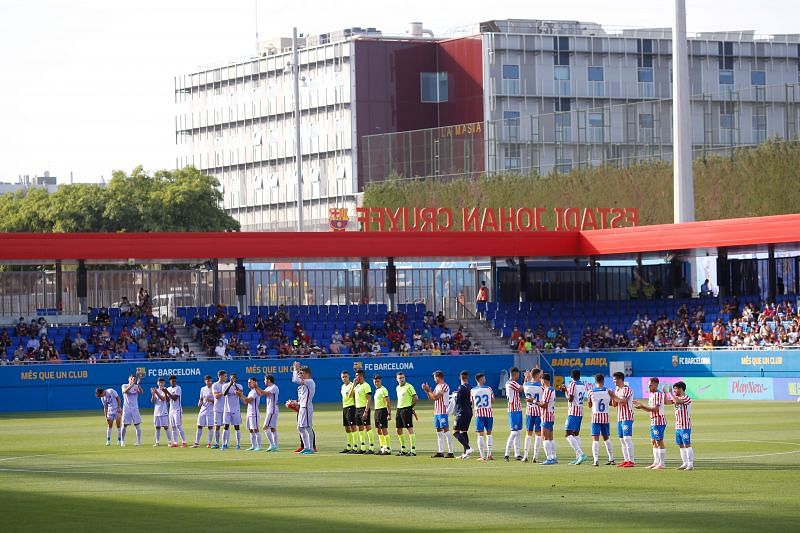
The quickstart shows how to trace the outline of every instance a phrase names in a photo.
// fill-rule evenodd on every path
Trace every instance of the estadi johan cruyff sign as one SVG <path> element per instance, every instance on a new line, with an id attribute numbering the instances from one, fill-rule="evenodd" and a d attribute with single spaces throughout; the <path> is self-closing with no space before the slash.
<path id="1" fill-rule="evenodd" d="M 627 227 L 637 226 L 639 222 L 638 209 L 616 207 L 596 208 L 556 207 L 549 209 L 542 207 L 489 208 L 485 207 L 454 209 L 443 207 L 408 208 L 360 207 L 355 209 L 355 224 L 350 226 L 351 218 L 347 208 L 329 208 L 329 226 L 334 231 L 393 232 L 444 232 L 451 231 L 484 232 L 570 231 Z"/>

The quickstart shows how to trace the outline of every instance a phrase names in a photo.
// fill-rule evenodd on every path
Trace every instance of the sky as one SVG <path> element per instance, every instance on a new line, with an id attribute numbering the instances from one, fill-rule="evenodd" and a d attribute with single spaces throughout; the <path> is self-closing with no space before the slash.
<path id="1" fill-rule="evenodd" d="M 563 19 L 597 22 L 608 28 L 670 26 L 673 0 L 561 0 L 557 2 L 505 0 L 499 3 L 482 0 L 395 1 L 275 0 L 165 0 L 1 0 L 0 5 L 0 182 L 16 182 L 20 174 L 41 175 L 46 169 L 65 183 L 72 172 L 76 182 L 107 180 L 114 169 L 129 170 L 139 164 L 150 170 L 174 167 L 177 150 L 174 137 L 174 76 L 217 61 L 248 56 L 255 51 L 256 27 L 261 39 L 290 35 L 294 25 L 303 33 L 315 34 L 352 26 L 375 27 L 389 34 L 402 34 L 410 21 L 419 21 L 440 36 L 484 20 L 514 18 Z M 800 2 L 790 0 L 687 0 L 687 25 L 690 32 L 753 29 L 759 34 L 800 33 Z"/>

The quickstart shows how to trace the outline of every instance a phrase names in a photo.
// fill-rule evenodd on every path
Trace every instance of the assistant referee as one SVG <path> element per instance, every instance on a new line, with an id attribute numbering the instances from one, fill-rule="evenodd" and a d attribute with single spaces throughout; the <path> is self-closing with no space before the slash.
<path id="1" fill-rule="evenodd" d="M 411 384 L 406 382 L 405 374 L 399 371 L 396 375 L 397 383 L 396 392 L 397 396 L 396 429 L 401 445 L 401 449 L 397 454 L 403 456 L 416 456 L 416 437 L 413 426 L 414 416 L 415 415 L 414 408 L 418 400 L 418 397 L 415 389 Z M 403 432 L 404 428 L 407 431 L 410 448 L 406 446 L 407 442 L 405 434 Z"/>

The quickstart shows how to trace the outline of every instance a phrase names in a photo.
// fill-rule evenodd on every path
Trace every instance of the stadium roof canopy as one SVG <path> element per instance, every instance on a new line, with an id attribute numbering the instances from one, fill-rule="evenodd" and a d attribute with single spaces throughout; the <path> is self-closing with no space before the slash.
<path id="1" fill-rule="evenodd" d="M 48 234 L 16 233 L 0 233 L 0 264 L 52 264 L 57 258 L 68 264 L 83 259 L 88 263 L 176 263 L 202 262 L 209 259 L 230 260 L 242 258 L 248 261 L 352 261 L 361 258 L 439 261 L 448 259 L 481 260 L 493 257 L 559 258 L 592 256 L 618 259 L 642 257 L 647 258 L 663 258 L 666 254 L 683 255 L 716 254 L 718 248 L 727 248 L 729 254 L 766 252 L 771 244 L 779 252 L 800 252 L 800 214 L 584 231 L 510 232 L 339 232 L 141 233 L 52 233 Z"/>

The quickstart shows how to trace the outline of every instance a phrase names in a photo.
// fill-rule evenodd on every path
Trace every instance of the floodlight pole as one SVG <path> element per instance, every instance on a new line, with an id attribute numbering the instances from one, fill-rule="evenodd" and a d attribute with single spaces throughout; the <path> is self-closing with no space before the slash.
<path id="1" fill-rule="evenodd" d="M 300 73 L 299 62 L 298 39 L 297 28 L 294 26 L 292 37 L 292 67 L 293 81 L 294 103 L 295 149 L 295 155 L 297 186 L 297 231 L 301 233 L 304 229 L 303 212 L 302 168 L 301 138 L 300 119 L 299 80 Z"/>
<path id="2" fill-rule="evenodd" d="M 673 150 L 674 206 L 674 223 L 691 222 L 695 220 L 694 194 L 693 190 L 691 112 L 690 108 L 688 59 L 685 0 L 675 0 L 672 48 L 673 80 Z"/>

